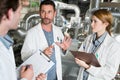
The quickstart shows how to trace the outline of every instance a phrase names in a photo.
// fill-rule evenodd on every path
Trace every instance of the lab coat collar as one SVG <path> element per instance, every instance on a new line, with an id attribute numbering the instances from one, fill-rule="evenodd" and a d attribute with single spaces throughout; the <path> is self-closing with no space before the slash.
<path id="1" fill-rule="evenodd" d="M 12 46 L 14 42 L 10 37 L 10 36 L 7 35 L 3 37 L 0 36 L 0 39 L 7 49 L 8 49 Z"/>
<path id="2" fill-rule="evenodd" d="M 104 44 L 105 46 L 110 42 L 109 39 L 110 37 L 111 39 L 111 37 L 108 32 L 106 32 L 106 36 L 103 42 L 103 46 Z M 93 43 L 92 42 L 94 38 L 94 36 L 90 36 L 92 37 L 90 38 L 89 43 Z M 95 33 L 91 34 L 94 35 L 94 34 Z"/>
<path id="3" fill-rule="evenodd" d="M 105 38 L 105 40 L 103 42 L 105 46 L 109 44 L 111 41 L 110 37 L 111 38 L 113 38 L 109 35 L 108 31 Z"/>

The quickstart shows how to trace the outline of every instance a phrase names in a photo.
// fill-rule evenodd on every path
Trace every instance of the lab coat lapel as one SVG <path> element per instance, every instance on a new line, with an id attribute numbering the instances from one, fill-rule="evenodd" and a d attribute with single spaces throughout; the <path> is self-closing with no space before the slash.
<path id="1" fill-rule="evenodd" d="M 41 47 L 40 49 L 44 50 L 47 46 L 48 48 L 48 44 L 44 33 L 42 27 L 40 23 L 39 29 L 39 33 L 41 37 L 40 40 L 41 38 L 41 45 L 40 43 Z"/>
<path id="2" fill-rule="evenodd" d="M 92 35 L 87 43 L 87 47 L 86 45 L 85 52 L 86 50 L 89 54 L 90 50 L 90 49 L 92 45 L 93 37 Z"/>
<path id="3" fill-rule="evenodd" d="M 63 80 L 61 79 L 62 77 L 62 72 L 61 59 L 61 51 L 59 47 L 60 46 L 55 45 L 55 47 L 54 45 L 55 50 L 56 64 L 57 74 L 58 78 L 57 76 L 58 80 Z M 56 30 L 54 25 L 52 25 L 53 27 L 53 32 L 54 38 L 54 42 L 60 42 L 60 40 L 61 40 L 63 39 L 59 36 L 62 34 L 58 34 L 60 33 Z M 59 40 L 58 39 L 59 37 Z"/>
<path id="4" fill-rule="evenodd" d="M 103 56 L 107 56 L 107 54 L 103 52 L 106 50 L 107 50 L 107 44 L 109 44 L 109 40 L 108 39 L 110 38 L 109 34 L 107 34 L 105 39 L 102 44 L 97 50 L 95 54 L 96 55 L 98 55 L 98 60 L 101 61 L 101 57 Z"/>
<path id="5" fill-rule="evenodd" d="M 5 57 L 7 60 L 8 58 L 8 61 L 13 63 L 14 64 L 15 64 L 14 57 L 12 49 L 12 48 L 11 46 L 9 50 L 5 47 L 3 43 L 0 42 L 0 47 L 2 51 L 0 51 L 0 55 L 4 55 L 2 56 Z"/>

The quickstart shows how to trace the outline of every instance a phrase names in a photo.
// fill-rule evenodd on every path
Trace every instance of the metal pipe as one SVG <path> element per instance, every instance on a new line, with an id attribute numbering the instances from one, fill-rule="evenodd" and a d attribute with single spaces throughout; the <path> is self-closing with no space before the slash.
<path id="1" fill-rule="evenodd" d="M 97 8 L 97 10 L 100 6 L 100 0 L 90 0 L 90 9 Z"/>
<path id="2" fill-rule="evenodd" d="M 120 17 L 120 13 L 116 13 L 112 12 L 112 15 L 118 17 Z"/>
<path id="3" fill-rule="evenodd" d="M 32 14 L 34 15 L 30 15 L 27 19 L 25 23 L 25 29 L 28 30 L 28 22 L 30 18 L 35 17 L 40 17 L 39 14 Z"/>
<path id="4" fill-rule="evenodd" d="M 78 6 L 70 4 L 62 3 L 64 2 L 55 1 L 56 6 L 59 5 L 59 9 L 63 9 L 74 10 L 75 12 L 75 17 L 79 17 L 80 15 L 80 10 Z"/>

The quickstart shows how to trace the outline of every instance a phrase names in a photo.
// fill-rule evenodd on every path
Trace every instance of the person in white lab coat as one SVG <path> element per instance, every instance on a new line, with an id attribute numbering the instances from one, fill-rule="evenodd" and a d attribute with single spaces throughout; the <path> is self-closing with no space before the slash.
<path id="1" fill-rule="evenodd" d="M 14 58 L 13 51 L 12 47 L 13 41 L 7 34 L 8 31 L 12 29 L 16 29 L 17 28 L 18 20 L 19 22 L 21 8 L 22 8 L 19 2 L 19 0 L 1 0 L 0 3 L 0 80 L 17 80 L 16 73 L 15 61 Z M 32 66 L 25 71 L 25 67 L 26 69 L 25 65 L 22 69 L 21 74 L 22 72 L 21 77 L 22 79 L 20 80 L 31 80 L 33 76 L 33 71 Z"/>
<path id="2" fill-rule="evenodd" d="M 85 62 L 76 58 L 75 57 L 75 61 L 79 66 L 80 64 L 80 68 L 77 80 L 112 80 L 115 76 L 118 70 L 120 61 L 120 45 L 116 40 L 112 38 L 110 30 L 112 25 L 113 18 L 110 12 L 104 9 L 100 9 L 95 11 L 92 13 L 91 25 L 93 33 L 94 34 L 92 34 L 86 38 L 84 42 L 82 44 L 79 50 L 80 51 L 88 52 L 89 53 L 93 53 L 96 57 L 97 58 L 99 63 L 100 63 L 101 67 L 94 67 L 96 66 L 86 64 Z"/>
<path id="3" fill-rule="evenodd" d="M 21 53 L 22 60 L 24 61 L 34 54 L 35 52 L 39 50 L 42 51 L 50 57 L 55 64 L 48 72 L 47 75 L 47 80 L 62 80 L 62 72 L 61 59 L 61 55 L 62 51 L 64 51 L 70 46 L 71 42 L 71 38 L 67 36 L 66 38 L 66 35 L 64 39 L 64 37 L 61 30 L 56 26 L 52 23 L 54 18 L 56 15 L 55 5 L 53 1 L 51 0 L 45 0 L 41 2 L 40 7 L 40 11 L 41 23 L 39 23 L 39 24 L 35 26 L 27 32 L 27 34 L 22 48 Z M 38 62 L 39 64 L 39 61 Z"/>
<path id="4" fill-rule="evenodd" d="M 13 40 L 7 35 L 8 31 L 12 29 L 16 29 L 19 21 L 20 16 L 20 12 L 22 8 L 20 0 L 0 0 L 0 80 L 18 80 L 17 78 L 16 73 L 16 68 L 15 61 L 13 53 L 12 44 L 13 46 Z M 26 66 L 23 66 L 20 72 L 20 78 L 22 79 L 18 79 L 21 80 L 32 80 L 32 78 L 34 74 L 33 73 L 33 69 L 31 64 L 27 69 Z M 37 76 L 36 80 L 40 80 L 39 76 L 40 77 L 38 74 L 38 78 Z"/>

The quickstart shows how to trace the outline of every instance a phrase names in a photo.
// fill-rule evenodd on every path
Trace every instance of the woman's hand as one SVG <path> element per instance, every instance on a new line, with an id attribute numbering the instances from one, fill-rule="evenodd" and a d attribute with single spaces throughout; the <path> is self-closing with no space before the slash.
<path id="1" fill-rule="evenodd" d="M 83 61 L 77 58 L 75 58 L 75 62 L 80 66 L 84 67 L 86 69 L 90 68 L 90 65 L 87 64 Z"/>

